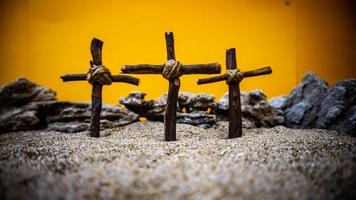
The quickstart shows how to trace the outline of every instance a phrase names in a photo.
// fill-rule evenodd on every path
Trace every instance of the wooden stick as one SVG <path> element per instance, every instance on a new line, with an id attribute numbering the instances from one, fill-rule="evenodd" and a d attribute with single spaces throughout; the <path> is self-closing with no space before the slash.
<path id="1" fill-rule="evenodd" d="M 201 64 L 183 65 L 181 70 L 182 74 L 213 74 L 220 73 L 221 71 L 221 65 L 218 63 L 210 63 L 206 64 Z M 136 74 L 162 74 L 164 67 L 164 65 L 153 65 L 143 64 L 140 64 L 136 65 L 126 65 L 121 68 L 121 73 Z"/>
<path id="2" fill-rule="evenodd" d="M 92 88 L 92 99 L 91 104 L 92 102 L 91 111 L 91 116 L 90 133 L 91 137 L 100 137 L 100 115 L 102 107 L 102 85 L 99 83 L 93 83 Z M 102 63 L 102 50 L 103 42 L 95 38 L 94 38 L 91 43 L 91 52 L 93 60 L 92 61 L 94 65 L 101 65 Z"/>
<path id="3" fill-rule="evenodd" d="M 176 141 L 176 117 L 177 103 L 179 90 L 180 86 L 180 82 L 179 78 L 176 78 L 172 80 L 169 80 L 169 87 L 167 99 L 167 107 L 164 118 L 164 125 L 165 141 Z M 167 60 L 172 59 L 176 60 L 175 59 L 174 41 L 174 37 L 172 32 L 166 32 L 165 35 L 166 42 L 167 56 Z"/>
<path id="4" fill-rule="evenodd" d="M 229 86 L 229 131 L 228 138 L 232 138 L 241 137 L 242 135 L 242 114 L 241 109 L 240 92 L 239 83 L 230 83 Z M 232 69 L 237 69 L 236 58 L 235 48 L 231 48 L 226 51 L 226 65 L 227 69 L 234 70 Z"/>
<path id="5" fill-rule="evenodd" d="M 243 72 L 242 72 L 244 76 L 244 77 L 248 78 L 246 77 L 251 77 L 270 74 L 272 73 L 272 68 L 270 66 L 266 66 L 268 67 L 265 67 L 249 71 Z"/>
<path id="6" fill-rule="evenodd" d="M 241 73 L 243 74 L 245 78 L 250 77 L 258 76 L 262 75 L 271 74 L 272 72 L 272 71 L 271 67 L 267 66 L 269 67 L 264 67 L 259 69 L 243 72 Z M 197 82 L 198 85 L 202 84 L 215 83 L 213 82 L 225 81 L 228 79 L 229 75 L 228 74 L 225 74 L 221 75 L 207 78 L 199 79 Z"/>
<path id="7" fill-rule="evenodd" d="M 112 82 L 122 82 L 134 85 L 139 85 L 139 79 L 131 76 L 123 75 L 112 75 L 111 78 L 112 78 Z M 87 74 L 66 74 L 62 76 L 61 77 L 61 78 L 63 82 L 74 81 L 82 81 L 87 80 Z"/>

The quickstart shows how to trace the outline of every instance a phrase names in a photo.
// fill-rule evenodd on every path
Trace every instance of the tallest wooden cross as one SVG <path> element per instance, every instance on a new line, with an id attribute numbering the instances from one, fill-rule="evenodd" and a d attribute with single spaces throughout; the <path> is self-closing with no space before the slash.
<path id="1" fill-rule="evenodd" d="M 121 70 L 123 73 L 136 74 L 162 74 L 169 82 L 169 87 L 167 101 L 167 105 L 166 112 L 164 118 L 164 127 L 165 141 L 176 141 L 176 120 L 177 102 L 180 85 L 180 81 L 179 77 L 184 74 L 216 74 L 220 73 L 221 69 L 220 64 L 216 63 L 205 64 L 183 65 L 177 61 L 175 55 L 174 41 L 173 32 L 166 32 L 165 34 L 167 55 L 167 62 L 162 65 L 151 65 L 147 64 L 133 65 L 127 65 L 123 66 Z"/>

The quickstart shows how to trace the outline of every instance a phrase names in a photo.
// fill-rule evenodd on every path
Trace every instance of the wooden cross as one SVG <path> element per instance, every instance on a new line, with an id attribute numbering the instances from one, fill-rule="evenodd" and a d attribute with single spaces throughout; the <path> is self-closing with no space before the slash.
<path id="1" fill-rule="evenodd" d="M 103 83 L 99 81 L 93 81 L 92 84 L 91 118 L 90 131 L 90 136 L 95 137 L 100 137 L 100 115 L 102 107 L 102 91 Z M 102 49 L 103 43 L 100 39 L 92 38 L 90 50 L 92 55 L 92 61 L 90 62 L 91 66 L 91 69 L 98 66 L 102 66 Z M 139 85 L 139 79 L 130 76 L 124 75 L 112 75 L 109 73 L 110 82 L 122 82 L 135 85 Z M 86 81 L 88 74 L 67 74 L 60 77 L 64 82 L 71 81 Z"/>
<path id="2" fill-rule="evenodd" d="M 266 67 L 255 70 L 243 72 L 240 72 L 238 68 L 237 69 L 235 48 L 231 48 L 226 51 L 226 64 L 227 72 L 231 72 L 223 75 L 208 78 L 200 79 L 197 82 L 198 85 L 222 81 L 226 81 L 229 87 L 229 131 L 228 138 L 234 138 L 242 136 L 242 117 L 241 106 L 240 93 L 240 89 L 239 85 L 243 78 L 251 77 L 273 73 L 271 67 Z"/>
<path id="3" fill-rule="evenodd" d="M 180 85 L 179 75 L 188 74 L 216 74 L 220 73 L 221 69 L 221 65 L 218 63 L 212 63 L 208 64 L 181 65 L 178 75 L 172 78 L 167 78 L 169 81 L 169 87 L 167 101 L 167 105 L 165 114 L 164 119 L 164 131 L 165 141 L 176 141 L 176 120 L 177 102 Z M 137 74 L 161 74 L 165 75 L 165 71 L 167 71 L 168 62 L 173 61 L 174 64 L 178 64 L 179 62 L 175 63 L 175 57 L 174 38 L 172 32 L 166 32 L 165 34 L 167 54 L 167 60 L 166 64 L 160 65 L 138 64 L 140 65 L 126 65 L 122 67 L 121 71 L 122 73 Z"/>

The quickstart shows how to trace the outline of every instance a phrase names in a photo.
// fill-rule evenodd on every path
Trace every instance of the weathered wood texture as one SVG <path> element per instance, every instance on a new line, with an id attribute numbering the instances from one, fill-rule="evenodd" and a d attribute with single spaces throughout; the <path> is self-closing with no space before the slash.
<path id="1" fill-rule="evenodd" d="M 95 82 L 92 84 L 91 107 L 91 117 L 90 132 L 90 136 L 95 137 L 100 137 L 100 117 L 102 106 L 102 87 L 104 86 L 99 83 Z M 103 43 L 101 40 L 94 38 L 91 42 L 90 50 L 92 55 L 91 68 L 94 65 L 102 65 L 102 49 Z M 139 84 L 139 79 L 126 75 L 111 75 L 112 82 L 122 82 L 137 85 Z M 87 74 L 67 74 L 60 77 L 63 82 L 74 81 L 87 81 Z"/>
<path id="2" fill-rule="evenodd" d="M 168 91 L 166 112 L 164 118 L 164 137 L 165 141 L 176 141 L 176 118 L 177 104 L 179 88 L 181 83 L 179 78 L 175 78 L 169 81 L 169 87 Z M 208 64 L 203 64 L 183 65 L 181 68 L 181 74 L 216 74 L 220 73 L 221 69 L 221 65 L 218 63 L 212 63 Z M 136 74 L 162 74 L 164 69 L 164 64 L 158 65 L 140 64 L 138 65 L 126 65 L 121 68 L 121 73 Z M 165 35 L 166 42 L 167 60 L 171 59 L 175 60 L 174 36 L 172 32 L 166 32 Z"/>
<path id="3" fill-rule="evenodd" d="M 213 74 L 220 73 L 221 69 L 221 65 L 218 63 L 210 63 L 206 64 L 199 64 L 183 65 L 181 69 L 181 73 L 186 75 L 189 74 Z M 138 65 L 126 65 L 122 67 L 121 71 L 122 73 L 135 74 L 162 74 L 164 67 L 164 65 L 154 65 L 144 64 L 140 64 Z"/>
<path id="4" fill-rule="evenodd" d="M 112 78 L 112 82 L 122 82 L 134 85 L 139 85 L 139 79 L 131 76 L 125 75 L 112 75 L 111 78 Z M 63 82 L 74 81 L 83 81 L 87 80 L 87 74 L 68 74 L 61 76 L 61 78 Z"/>
<path id="5" fill-rule="evenodd" d="M 92 94 L 91 99 L 92 97 L 91 106 L 91 116 L 90 133 L 92 137 L 100 137 L 100 115 L 102 107 L 102 85 L 98 83 L 94 82 L 92 86 Z M 103 42 L 95 38 L 92 41 L 90 49 L 91 50 L 92 58 L 92 63 L 95 65 L 102 65 L 102 50 Z"/>
<path id="6" fill-rule="evenodd" d="M 228 138 L 234 138 L 242 136 L 242 115 L 241 106 L 240 91 L 239 84 L 241 80 L 237 81 L 234 81 L 227 83 L 229 88 L 229 129 Z M 235 48 L 231 48 L 226 51 L 226 66 L 227 70 L 233 70 L 237 69 L 236 55 Z M 244 78 L 251 77 L 268 74 L 272 73 L 271 67 L 264 67 L 259 69 L 243 72 L 241 72 Z M 205 84 L 228 80 L 231 74 L 224 74 L 218 76 L 201 79 L 197 80 L 197 84 Z"/>
<path id="7" fill-rule="evenodd" d="M 230 83 L 229 86 L 229 132 L 228 137 L 231 138 L 241 137 L 242 135 L 242 117 L 241 108 L 240 91 L 239 84 L 234 83 Z M 232 48 L 227 50 L 226 55 L 226 68 L 229 69 L 237 69 L 235 48 Z"/>
<path id="8" fill-rule="evenodd" d="M 272 72 L 272 71 L 271 67 L 267 66 L 269 67 L 264 67 L 259 69 L 243 72 L 241 72 L 245 78 L 250 77 L 258 76 L 262 75 L 271 74 Z M 226 80 L 230 77 L 229 76 L 228 74 L 225 74 L 221 75 L 207 78 L 199 79 L 197 82 L 198 85 L 203 84 L 218 82 Z"/>
<path id="9" fill-rule="evenodd" d="M 164 120 L 165 125 L 164 127 L 165 141 L 176 141 L 176 116 L 177 106 L 178 96 L 180 85 L 180 79 L 178 78 L 174 78 L 173 80 L 169 80 L 169 87 L 167 99 L 167 108 L 165 113 Z M 173 33 L 172 32 L 169 32 L 165 33 L 166 44 L 167 54 L 167 60 L 171 59 L 175 60 L 174 39 Z"/>

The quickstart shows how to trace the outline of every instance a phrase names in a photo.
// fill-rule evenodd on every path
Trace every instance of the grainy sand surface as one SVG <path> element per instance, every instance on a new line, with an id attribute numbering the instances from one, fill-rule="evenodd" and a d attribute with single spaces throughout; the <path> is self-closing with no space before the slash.
<path id="1" fill-rule="evenodd" d="M 90 138 L 85 133 L 69 134 L 36 131 L 11 133 L 0 135 L 0 191 L 2 199 L 18 198 L 23 199 L 199 199 L 323 199 L 349 198 L 356 195 L 356 139 L 332 131 L 320 130 L 295 130 L 282 127 L 267 129 L 255 129 L 245 130 L 242 138 L 226 140 L 227 123 L 219 123 L 215 128 L 205 129 L 178 123 L 177 128 L 179 142 L 163 142 L 163 123 L 141 122 L 119 128 L 102 131 L 103 138 Z"/>

